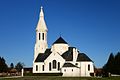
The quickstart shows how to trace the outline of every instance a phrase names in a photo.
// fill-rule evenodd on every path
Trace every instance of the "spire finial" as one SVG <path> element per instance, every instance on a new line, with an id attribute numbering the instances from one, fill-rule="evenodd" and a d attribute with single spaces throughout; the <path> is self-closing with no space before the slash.
<path id="1" fill-rule="evenodd" d="M 43 9 L 43 6 L 41 6 L 41 9 Z"/>
<path id="2" fill-rule="evenodd" d="M 44 17 L 43 8 L 41 5 L 40 17 Z"/>

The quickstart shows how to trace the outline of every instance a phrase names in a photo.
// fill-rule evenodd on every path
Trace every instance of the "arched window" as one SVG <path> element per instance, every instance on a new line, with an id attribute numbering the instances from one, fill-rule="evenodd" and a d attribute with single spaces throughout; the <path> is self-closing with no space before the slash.
<path id="1" fill-rule="evenodd" d="M 56 69 L 56 60 L 53 60 L 53 69 Z"/>
<path id="2" fill-rule="evenodd" d="M 44 41 L 44 33 L 42 33 L 42 38 Z"/>
<path id="3" fill-rule="evenodd" d="M 51 61 L 49 64 L 49 71 L 51 71 Z"/>
<path id="4" fill-rule="evenodd" d="M 60 70 L 60 62 L 58 62 L 58 70 Z"/>

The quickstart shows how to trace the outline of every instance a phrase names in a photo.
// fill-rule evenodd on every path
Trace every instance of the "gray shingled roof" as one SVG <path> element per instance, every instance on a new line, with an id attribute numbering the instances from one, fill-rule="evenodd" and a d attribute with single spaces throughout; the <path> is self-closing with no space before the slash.
<path id="1" fill-rule="evenodd" d="M 51 50 L 52 49 L 46 49 L 45 53 L 40 53 L 37 57 L 35 61 L 36 62 L 44 62 L 45 59 L 52 53 Z M 66 61 L 73 61 L 73 48 L 75 47 L 69 47 L 68 51 L 67 51 L 61 55 Z M 83 53 L 79 53 L 77 59 L 77 61 L 92 61 L 87 55 Z"/>
<path id="2" fill-rule="evenodd" d="M 65 67 L 78 67 L 76 66 L 71 63 L 66 63 L 62 66 Z"/>
<path id="3" fill-rule="evenodd" d="M 45 53 L 40 53 L 37 57 L 35 61 L 36 62 L 44 62 L 44 61 L 51 53 L 51 49 L 46 49 Z"/>
<path id="4" fill-rule="evenodd" d="M 69 47 L 68 51 L 67 51 L 61 55 L 63 56 L 62 57 L 67 61 L 72 61 L 73 59 L 73 48 L 75 47 Z"/>
<path id="5" fill-rule="evenodd" d="M 77 59 L 77 61 L 92 61 L 87 55 L 83 53 L 79 53 Z"/>
<path id="6" fill-rule="evenodd" d="M 68 44 L 62 37 L 60 37 L 52 44 L 57 44 L 61 43 Z"/>
<path id="7" fill-rule="evenodd" d="M 62 57 L 67 61 L 72 61 L 73 59 L 73 48 L 76 48 L 74 47 L 69 47 L 68 51 L 66 51 L 66 52 L 62 54 Z M 83 53 L 79 53 L 77 59 L 77 61 L 92 61 L 87 55 Z"/>

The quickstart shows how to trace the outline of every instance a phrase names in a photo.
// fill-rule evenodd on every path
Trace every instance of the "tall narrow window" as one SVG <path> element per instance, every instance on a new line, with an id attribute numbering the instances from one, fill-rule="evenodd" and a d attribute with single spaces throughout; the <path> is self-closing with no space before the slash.
<path id="1" fill-rule="evenodd" d="M 49 71 L 51 71 L 51 63 L 49 63 Z"/>
<path id="2" fill-rule="evenodd" d="M 72 71 L 73 73 L 73 68 Z"/>
<path id="3" fill-rule="evenodd" d="M 39 41 L 40 39 L 40 32 L 39 34 Z"/>
<path id="4" fill-rule="evenodd" d="M 36 71 L 38 71 L 38 65 L 36 65 Z"/>
<path id="5" fill-rule="evenodd" d="M 42 33 L 42 38 L 44 41 L 44 33 Z"/>
<path id="6" fill-rule="evenodd" d="M 90 71 L 90 63 L 88 66 L 88 71 Z"/>
<path id="7" fill-rule="evenodd" d="M 66 72 L 66 69 L 64 69 L 64 72 Z"/>
<path id="8" fill-rule="evenodd" d="M 56 69 L 56 60 L 53 60 L 53 69 Z"/>
<path id="9" fill-rule="evenodd" d="M 58 70 L 60 70 L 60 62 L 58 62 Z"/>
<path id="10" fill-rule="evenodd" d="M 43 64 L 42 69 L 44 72 L 44 66 Z"/>

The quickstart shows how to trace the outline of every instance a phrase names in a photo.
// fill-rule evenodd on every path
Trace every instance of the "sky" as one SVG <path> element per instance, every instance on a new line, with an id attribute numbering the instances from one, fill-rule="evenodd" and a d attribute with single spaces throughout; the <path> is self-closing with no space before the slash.
<path id="1" fill-rule="evenodd" d="M 106 63 L 110 53 L 114 53 L 115 54 L 120 51 L 120 1 L 118 0 L 0 0 L 0 56 L 5 58 L 6 61 L 9 66 L 11 62 L 15 64 L 14 65 L 19 61 L 24 63 L 26 68 L 27 67 L 31 67 L 33 62 L 34 48 L 36 35 L 35 29 L 37 25 L 39 17 L 40 7 L 43 6 L 46 24 L 47 24 L 48 32 L 48 43 L 49 47 L 51 47 L 53 42 L 58 38 L 60 37 L 60 35 L 68 42 L 70 46 L 75 47 L 81 52 L 86 54 L 87 55 L 93 60 L 96 67 L 101 67 Z"/>

